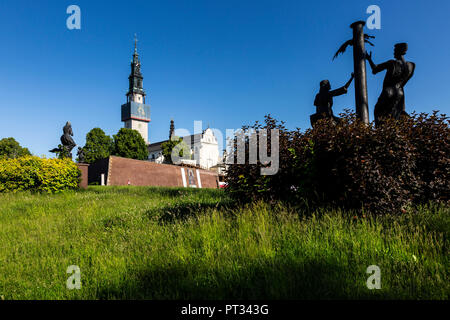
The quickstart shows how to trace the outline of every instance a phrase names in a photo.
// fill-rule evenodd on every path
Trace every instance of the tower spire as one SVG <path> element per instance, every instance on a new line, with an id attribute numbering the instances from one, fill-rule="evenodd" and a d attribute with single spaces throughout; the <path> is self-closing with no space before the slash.
<path id="1" fill-rule="evenodd" d="M 129 78 L 129 90 L 127 94 L 129 101 L 136 101 L 136 98 L 140 98 L 135 96 L 137 93 L 142 99 L 142 101 L 137 101 L 145 104 L 145 92 L 143 88 L 143 77 L 141 73 L 141 66 L 139 56 L 137 52 L 137 44 L 138 40 L 136 34 L 134 36 L 134 52 L 133 57 L 131 63 L 131 72 Z"/>
<path id="2" fill-rule="evenodd" d="M 175 120 L 171 119 L 170 124 L 169 139 L 171 139 L 174 134 L 175 130 L 174 121 Z"/>
<path id="3" fill-rule="evenodd" d="M 134 51 L 133 56 L 132 63 L 137 64 L 139 64 L 139 55 L 137 51 L 137 43 L 138 41 L 136 33 L 134 35 Z"/>

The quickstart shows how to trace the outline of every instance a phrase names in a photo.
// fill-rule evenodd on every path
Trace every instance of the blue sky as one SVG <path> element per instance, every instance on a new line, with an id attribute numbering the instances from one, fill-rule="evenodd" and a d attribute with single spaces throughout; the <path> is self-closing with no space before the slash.
<path id="1" fill-rule="evenodd" d="M 56 146 L 66 121 L 72 121 L 75 142 L 84 146 L 86 132 L 95 127 L 100 127 L 109 135 L 115 134 L 123 125 L 120 119 L 120 105 L 124 103 L 130 69 L 129 64 L 133 50 L 133 37 L 136 32 L 147 98 L 151 106 L 150 142 L 167 139 L 170 119 L 174 118 L 176 127 L 193 131 L 193 120 L 203 120 L 203 125 L 218 129 L 235 128 L 260 120 L 269 113 L 279 120 L 284 120 L 288 128 L 309 128 L 309 114 L 314 113 L 313 101 L 321 80 L 329 79 L 333 88 L 343 85 L 353 69 L 351 49 L 336 60 L 331 59 L 340 44 L 351 37 L 350 23 L 368 19 L 366 8 L 374 3 L 381 8 L 381 30 L 365 30 L 376 37 L 373 57 L 376 63 L 392 58 L 393 45 L 398 42 L 409 42 L 409 50 L 406 58 L 417 65 L 415 74 L 406 87 L 406 111 L 430 112 L 437 109 L 449 115 L 450 90 L 448 78 L 450 69 L 450 18 L 450 0 L 419 1 L 269 1 L 265 0 L 153 1 L 9 1 L 1 0 L 0 5 L 0 35 L 2 42 L 0 53 L 0 138 L 12 136 L 37 155 L 49 155 L 48 150 Z M 370 116 L 373 121 L 373 107 L 379 95 L 384 74 L 368 74 Z M 66 26 L 66 7 L 76 3 L 81 9 L 81 30 L 68 30 Z M 335 115 L 346 108 L 354 108 L 354 88 L 352 84 L 347 95 L 335 98 L 334 109 Z"/>

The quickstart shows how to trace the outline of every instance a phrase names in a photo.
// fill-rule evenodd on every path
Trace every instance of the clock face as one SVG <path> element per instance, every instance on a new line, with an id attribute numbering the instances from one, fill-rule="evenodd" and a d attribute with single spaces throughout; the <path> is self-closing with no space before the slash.
<path id="1" fill-rule="evenodd" d="M 122 119 L 136 118 L 144 120 L 150 120 L 150 107 L 149 105 L 145 105 L 139 102 L 133 101 L 123 105 L 122 112 Z M 142 99 L 142 97 L 140 96 L 135 96 L 136 100 L 140 98 Z"/>
<path id="2" fill-rule="evenodd" d="M 143 107 L 141 106 L 139 106 L 137 112 L 138 110 L 138 115 L 142 117 L 145 117 L 145 111 Z"/>

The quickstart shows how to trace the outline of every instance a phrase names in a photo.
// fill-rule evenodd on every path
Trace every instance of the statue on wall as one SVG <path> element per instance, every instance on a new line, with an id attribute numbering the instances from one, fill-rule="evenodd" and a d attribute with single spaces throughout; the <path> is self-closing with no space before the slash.
<path id="1" fill-rule="evenodd" d="M 405 106 L 404 87 L 409 80 L 414 75 L 415 65 L 413 62 L 406 61 L 404 57 L 408 48 L 407 43 L 397 43 L 394 47 L 394 56 L 395 60 L 391 60 L 377 65 L 372 61 L 372 52 L 368 53 L 366 51 L 366 57 L 371 67 L 373 75 L 385 70 L 387 71 L 383 82 L 383 88 L 374 109 L 375 125 L 378 126 L 382 123 L 383 118 L 391 117 L 395 119 L 399 119 L 401 115 L 408 115 L 405 111 Z"/>
<path id="2" fill-rule="evenodd" d="M 339 117 L 334 116 L 332 109 L 333 103 L 333 97 L 342 95 L 347 93 L 347 90 L 351 83 L 355 75 L 352 72 L 351 77 L 348 81 L 343 87 L 333 90 L 331 90 L 331 86 L 329 80 L 324 80 L 320 82 L 320 88 L 319 92 L 316 96 L 314 102 L 315 107 L 316 105 L 316 113 L 310 116 L 311 126 L 314 126 L 317 121 L 321 119 L 328 118 L 332 119 L 336 122 L 340 121 Z"/>
<path id="3" fill-rule="evenodd" d="M 85 153 L 84 148 L 78 147 L 77 155 L 78 161 L 78 163 L 85 163 Z"/>
<path id="4" fill-rule="evenodd" d="M 66 124 L 63 128 L 63 134 L 60 139 L 62 144 L 58 145 L 58 148 L 55 148 L 51 150 L 48 151 L 57 154 L 59 158 L 62 158 L 67 157 L 72 158 L 72 154 L 71 152 L 72 150 L 76 145 L 72 137 L 73 135 L 72 127 L 70 122 L 66 122 Z"/>

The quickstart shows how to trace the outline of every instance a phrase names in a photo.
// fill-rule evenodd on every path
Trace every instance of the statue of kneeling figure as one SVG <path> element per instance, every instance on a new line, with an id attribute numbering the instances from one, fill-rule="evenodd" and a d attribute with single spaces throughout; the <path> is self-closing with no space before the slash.
<path id="1" fill-rule="evenodd" d="M 351 77 L 348 81 L 344 86 L 334 90 L 331 90 L 331 86 L 329 80 L 324 80 L 320 82 L 320 89 L 318 93 L 315 98 L 314 104 L 316 107 L 316 113 L 310 116 L 311 126 L 314 127 L 315 123 L 319 120 L 327 118 L 332 119 L 337 123 L 340 121 L 340 118 L 334 116 L 332 109 L 333 103 L 333 97 L 342 95 L 347 93 L 348 88 L 350 85 L 355 75 L 352 72 Z"/>

